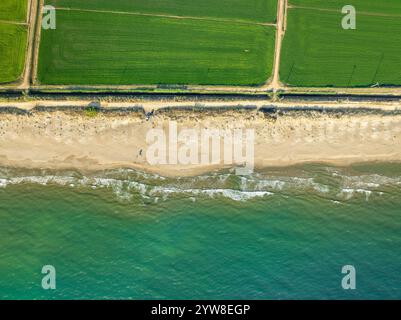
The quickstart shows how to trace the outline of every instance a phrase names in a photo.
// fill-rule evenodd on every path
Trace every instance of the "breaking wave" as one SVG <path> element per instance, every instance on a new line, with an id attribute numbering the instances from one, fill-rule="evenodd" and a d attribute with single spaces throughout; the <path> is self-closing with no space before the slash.
<path id="1" fill-rule="evenodd" d="M 295 170 L 276 170 L 255 173 L 249 176 L 237 176 L 231 171 L 215 173 L 189 178 L 167 178 L 130 169 L 111 170 L 85 175 L 75 171 L 61 172 L 51 172 L 47 170 L 21 170 L 5 168 L 0 168 L 0 188 L 6 188 L 13 185 L 30 184 L 46 186 L 55 185 L 73 188 L 107 189 L 112 190 L 119 199 L 128 201 L 133 197 L 137 196 L 156 202 L 174 197 L 186 197 L 195 200 L 203 197 L 212 198 L 225 198 L 235 201 L 246 201 L 274 196 L 295 196 L 299 194 L 312 193 L 319 197 L 324 197 L 336 203 L 346 201 L 361 196 L 368 202 L 372 197 L 400 190 L 401 182 L 401 173 L 388 175 L 373 173 L 363 174 L 330 167 L 320 167 L 311 169 L 299 168 Z"/>

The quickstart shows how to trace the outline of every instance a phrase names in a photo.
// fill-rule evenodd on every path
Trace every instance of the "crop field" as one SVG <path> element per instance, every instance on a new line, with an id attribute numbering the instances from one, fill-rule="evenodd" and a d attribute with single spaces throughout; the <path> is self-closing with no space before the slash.
<path id="1" fill-rule="evenodd" d="M 132 12 L 152 14 L 161 14 L 183 16 L 218 18 L 236 20 L 240 20 L 258 22 L 274 22 L 276 18 L 277 0 L 181 0 L 101 0 L 47 0 L 46 2 L 56 7 L 99 10 L 108 11 Z"/>
<path id="2" fill-rule="evenodd" d="M 341 9 L 345 1 L 290 0 L 287 19 L 287 28 L 283 43 L 280 70 L 280 76 L 281 82 L 292 86 L 339 87 L 356 87 L 377 85 L 401 85 L 401 1 L 397 0 L 378 1 L 374 0 L 362 0 L 352 1 L 357 11 L 355 30 L 344 30 L 341 25 L 343 16 Z"/>
<path id="3" fill-rule="evenodd" d="M 267 81 L 271 74 L 274 56 L 275 27 L 265 23 L 274 23 L 277 7 L 276 1 L 250 0 L 194 1 L 178 0 L 141 0 L 89 1 L 62 0 L 46 2 L 57 6 L 57 30 L 42 30 L 38 70 L 39 84 L 81 85 L 179 84 L 222 85 L 260 85 Z"/>
<path id="4" fill-rule="evenodd" d="M 0 20 L 15 21 L 19 22 L 26 21 L 27 15 L 27 4 L 28 0 L 0 0 Z"/>
<path id="5" fill-rule="evenodd" d="M 381 14 L 401 14 L 401 1 L 399 0 L 338 0 L 289 0 L 290 5 L 304 7 L 308 7 L 328 9 L 332 9 L 340 11 L 344 6 L 349 5 L 354 6 L 357 11 L 366 13 Z"/>
<path id="6" fill-rule="evenodd" d="M 27 2 L 23 0 L 1 0 L 0 3 L 0 83 L 4 83 L 16 81 L 22 74 L 24 67 L 27 38 L 27 25 L 23 23 L 26 21 L 27 7 Z"/>

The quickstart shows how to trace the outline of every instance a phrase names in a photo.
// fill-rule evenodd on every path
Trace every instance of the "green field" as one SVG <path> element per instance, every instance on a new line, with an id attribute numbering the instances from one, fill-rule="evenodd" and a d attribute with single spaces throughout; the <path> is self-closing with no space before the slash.
<path id="1" fill-rule="evenodd" d="M 347 87 L 369 86 L 378 83 L 382 85 L 401 85 L 401 18 L 383 15 L 367 15 L 361 14 L 357 15 L 357 30 L 345 30 L 341 28 L 342 12 L 331 12 L 297 8 L 288 10 L 288 25 L 283 44 L 280 71 L 280 79 L 284 83 L 296 86 L 315 86 L 324 87 L 328 86 Z M 319 1 L 305 1 L 310 3 Z"/>
<path id="2" fill-rule="evenodd" d="M 357 12 L 364 12 L 376 14 L 384 14 L 401 15 L 401 1 L 399 0 L 338 0 L 289 0 L 289 3 L 296 6 L 320 8 L 341 10 L 345 5 L 350 5 L 354 6 Z"/>
<path id="3" fill-rule="evenodd" d="M 277 8 L 277 0 L 112 0 L 47 0 L 46 2 L 56 7 L 103 10 L 146 13 L 157 14 L 163 14 L 185 16 L 208 17 L 243 20 L 257 22 L 273 22 L 276 20 Z"/>
<path id="4" fill-rule="evenodd" d="M 0 0 L 0 83 L 14 82 L 20 77 L 23 71 L 27 39 L 27 26 L 20 23 L 26 22 L 27 8 L 27 0 Z"/>
<path id="5" fill-rule="evenodd" d="M 15 81 L 19 78 L 23 71 L 27 38 L 27 31 L 25 26 L 0 23 L 0 83 L 10 82 Z"/>
<path id="6" fill-rule="evenodd" d="M 256 25 L 257 24 L 188 19 L 182 19 L 107 13 L 57 10 L 57 30 L 43 30 L 40 49 L 38 79 L 41 84 L 55 84 L 94 85 L 109 84 L 113 85 L 134 84 L 199 84 L 232 85 L 258 85 L 266 81 L 271 74 L 274 52 L 275 27 Z"/>
<path id="7" fill-rule="evenodd" d="M 4 83 L 16 81 L 21 75 L 23 71 L 27 38 L 27 30 L 26 26 L 6 23 L 0 23 L 0 83 Z"/>
<path id="8" fill-rule="evenodd" d="M 26 21 L 27 13 L 27 1 L 29 0 L 0 0 L 0 20 L 15 21 L 21 22 L 22 21 Z"/>

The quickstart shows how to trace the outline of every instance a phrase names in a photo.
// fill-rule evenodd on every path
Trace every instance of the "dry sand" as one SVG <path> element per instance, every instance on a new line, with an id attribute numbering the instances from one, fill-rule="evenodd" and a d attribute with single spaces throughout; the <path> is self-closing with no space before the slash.
<path id="1" fill-rule="evenodd" d="M 0 166 L 22 167 L 27 168 L 74 169 L 85 171 L 113 168 L 134 168 L 167 176 L 186 176 L 228 167 L 222 163 L 215 165 L 150 165 L 146 157 L 147 144 L 146 136 L 151 128 L 163 128 L 167 136 L 169 121 L 177 121 L 179 130 L 185 128 L 208 129 L 255 129 L 255 164 L 257 168 L 292 165 L 306 162 L 345 165 L 362 162 L 387 161 L 401 161 L 401 115 L 363 114 L 354 115 L 337 113 L 322 114 L 315 112 L 291 112 L 280 115 L 256 111 L 198 112 L 175 111 L 170 113 L 158 113 L 148 121 L 142 113 L 117 114 L 101 113 L 91 117 L 82 111 L 72 112 L 52 111 L 33 112 L 29 115 L 0 113 Z"/>

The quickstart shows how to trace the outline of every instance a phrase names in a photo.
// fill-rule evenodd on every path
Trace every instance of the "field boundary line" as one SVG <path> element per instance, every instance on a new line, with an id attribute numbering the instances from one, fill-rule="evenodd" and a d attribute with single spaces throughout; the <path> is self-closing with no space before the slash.
<path id="1" fill-rule="evenodd" d="M 27 2 L 27 14 L 25 18 L 25 22 L 28 24 L 29 24 L 29 20 L 31 15 L 31 8 L 32 10 L 31 1 L 29 0 Z"/>
<path id="2" fill-rule="evenodd" d="M 27 1 L 27 14 L 25 18 L 25 21 L 8 20 L 4 20 L 0 19 L 0 23 L 5 24 L 22 25 L 28 26 L 29 24 L 29 19 L 31 11 L 31 5 L 30 1 L 31 0 Z"/>
<path id="3" fill-rule="evenodd" d="M 6 24 L 17 25 L 27 26 L 30 25 L 26 22 L 8 21 L 10 20 L 0 20 L 1 25 L 2 24 Z"/>
<path id="4" fill-rule="evenodd" d="M 62 7 L 56 7 L 56 10 L 69 11 L 83 12 L 102 13 L 125 15 L 144 16 L 166 18 L 175 19 L 179 20 L 180 19 L 208 21 L 216 22 L 231 23 L 243 24 L 252 25 L 269 26 L 276 27 L 275 23 L 254 22 L 242 20 L 228 19 L 224 19 L 208 17 L 183 16 L 163 14 L 157 14 L 136 12 L 118 11 L 104 10 L 86 9 L 82 9 Z"/>
<path id="5" fill-rule="evenodd" d="M 288 9 L 300 9 L 311 10 L 327 12 L 332 12 L 341 13 L 341 9 L 336 9 L 322 8 L 314 7 L 298 6 L 289 4 L 288 7 Z M 401 14 L 399 15 L 387 14 L 368 12 L 358 11 L 357 13 L 361 15 L 369 16 L 386 17 L 397 18 L 401 18 Z"/>

